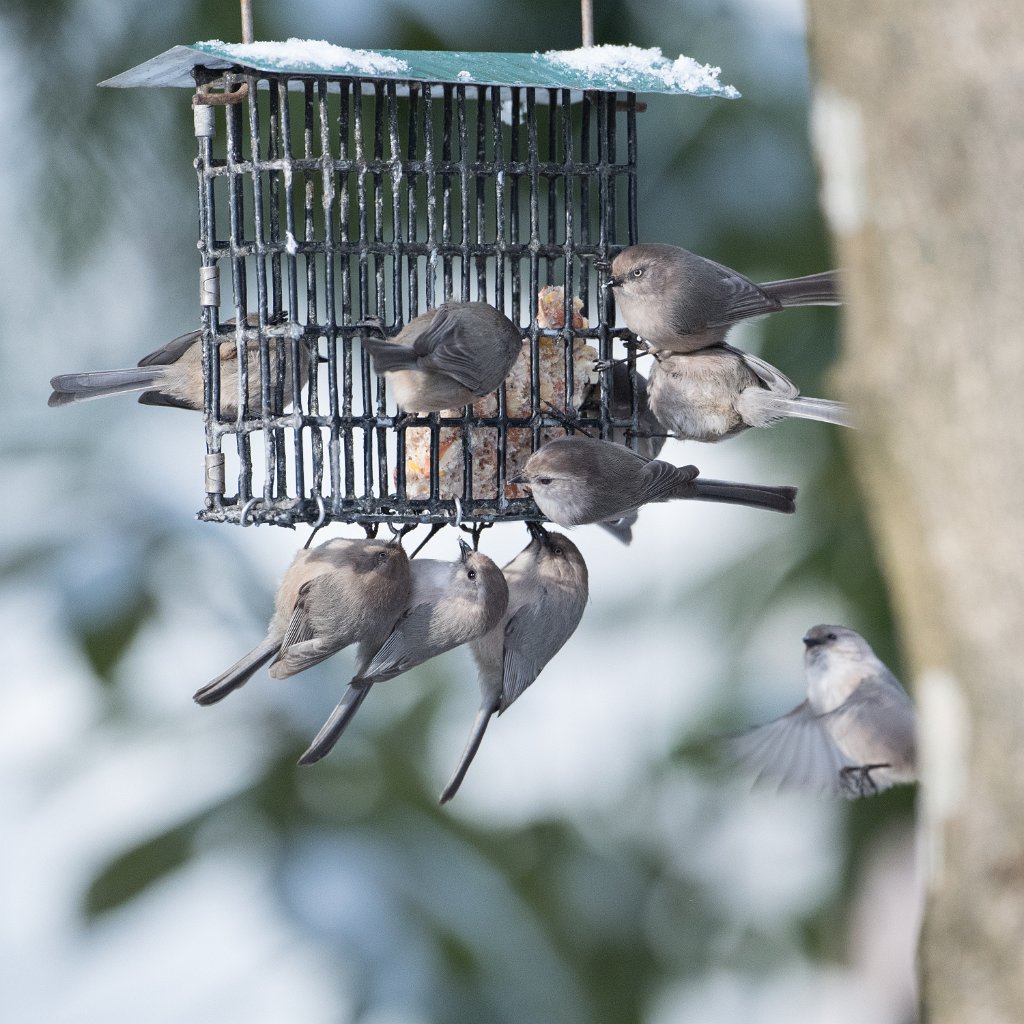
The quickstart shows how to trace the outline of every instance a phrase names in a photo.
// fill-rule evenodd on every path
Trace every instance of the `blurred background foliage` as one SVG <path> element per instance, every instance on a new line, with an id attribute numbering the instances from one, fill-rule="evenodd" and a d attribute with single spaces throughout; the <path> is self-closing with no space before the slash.
<path id="1" fill-rule="evenodd" d="M 886 592 L 840 431 L 793 422 L 716 447 L 669 445 L 664 457 L 697 461 L 708 474 L 800 483 L 801 510 L 790 522 L 751 522 L 749 515 L 648 509 L 629 553 L 589 531 L 576 531 L 591 568 L 592 602 L 578 635 L 512 715 L 495 724 L 462 794 L 444 810 L 435 801 L 476 703 L 470 662 L 456 653 L 381 691 L 329 759 L 309 770 L 294 763 L 343 683 L 347 655 L 283 685 L 259 677 L 240 695 L 208 712 L 194 708 L 189 694 L 263 635 L 278 575 L 304 536 L 197 524 L 202 436 L 200 421 L 121 400 L 47 411 L 47 378 L 58 371 L 126 364 L 197 322 L 193 142 L 186 91 L 96 89 L 95 83 L 181 42 L 239 38 L 237 5 L 222 0 L 155 5 L 137 0 L 8 0 L 0 12 L 9 152 L 0 204 L 7 292 L 0 366 L 12 388 L 1 442 L 13 487 L 0 555 L 1 604 L 16 635 L 5 712 L 6 904 L 4 987 L 20 1020 L 581 1021 L 907 1020 L 910 946 L 901 945 L 895 978 L 873 969 L 856 921 L 914 914 L 912 883 L 874 912 L 866 895 L 899 875 L 911 833 L 914 793 L 902 790 L 847 807 L 753 793 L 715 767 L 708 738 L 781 713 L 802 699 L 801 632 L 817 621 L 842 621 L 861 630 L 897 674 L 901 666 Z M 808 66 L 798 0 L 595 0 L 597 41 L 654 46 L 716 64 L 744 96 L 738 103 L 653 96 L 640 120 L 641 238 L 679 243 L 764 280 L 831 266 L 807 136 Z M 571 0 L 370 0 L 257 3 L 256 38 L 306 37 L 377 48 L 544 50 L 578 45 L 578 6 Z M 751 325 L 741 337 L 811 394 L 826 394 L 838 346 L 836 314 L 801 310 Z M 510 528 L 491 553 L 509 558 L 527 539 Z"/>

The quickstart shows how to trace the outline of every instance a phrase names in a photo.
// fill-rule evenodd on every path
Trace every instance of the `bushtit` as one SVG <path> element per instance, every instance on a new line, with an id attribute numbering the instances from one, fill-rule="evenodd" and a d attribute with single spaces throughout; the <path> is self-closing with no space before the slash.
<path id="1" fill-rule="evenodd" d="M 382 323 L 376 319 L 363 321 L 362 325 L 380 333 L 381 338 L 365 337 L 362 343 L 372 356 L 374 373 L 385 376 L 401 410 L 410 413 L 422 413 L 462 407 L 497 389 L 508 375 L 522 348 L 522 333 L 502 312 L 483 302 L 448 302 L 415 318 L 392 340 L 385 337 Z"/>
<path id="2" fill-rule="evenodd" d="M 507 611 L 494 628 L 471 645 L 478 668 L 481 703 L 466 746 L 455 772 L 439 798 L 442 805 L 455 795 L 477 751 L 492 715 L 503 713 L 536 679 L 544 667 L 572 635 L 581 619 L 588 597 L 588 572 L 580 551 L 563 535 L 534 528 L 531 543 L 503 569 L 509 592 Z"/>
<path id="3" fill-rule="evenodd" d="M 628 446 L 630 440 L 634 440 L 637 453 L 649 459 L 656 459 L 665 444 L 667 431 L 650 408 L 648 382 L 641 372 L 635 372 L 638 432 L 633 433 L 629 427 L 613 426 L 609 429 L 607 440 Z M 611 368 L 612 376 L 609 388 L 608 411 L 612 419 L 618 421 L 631 421 L 633 404 L 627 364 L 623 362 L 614 362 Z M 627 546 L 632 542 L 632 530 L 639 514 L 634 510 L 623 517 L 598 524 Z M 586 400 L 580 411 L 581 417 L 596 418 L 600 417 L 600 386 L 595 384 L 591 388 Z"/>
<path id="4" fill-rule="evenodd" d="M 635 439 L 637 453 L 649 459 L 657 458 L 666 441 L 666 430 L 650 407 L 648 379 L 638 370 L 635 375 L 638 431 L 634 433 L 629 426 L 611 426 L 607 439 L 615 443 L 628 445 L 630 440 Z M 612 377 L 609 386 L 608 409 L 611 420 L 631 422 L 633 407 L 628 368 L 625 362 L 615 362 L 611 368 Z M 579 413 L 582 418 L 600 418 L 600 384 L 593 384 Z"/>
<path id="5" fill-rule="evenodd" d="M 754 773 L 758 780 L 773 782 L 780 788 L 801 788 L 825 794 L 852 797 L 871 795 L 895 784 L 915 782 L 915 710 L 902 686 L 859 634 L 842 626 L 816 625 L 803 637 L 808 698 L 785 716 L 733 738 L 728 745 L 735 759 Z"/>
<path id="6" fill-rule="evenodd" d="M 712 442 L 730 437 L 750 427 L 768 427 L 787 417 L 817 420 L 844 426 L 851 426 L 846 406 L 842 403 L 821 399 L 801 397 L 796 386 L 778 370 L 763 360 L 724 344 L 690 353 L 657 354 L 649 384 L 651 411 L 666 429 L 681 439 Z"/>
<path id="7" fill-rule="evenodd" d="M 54 407 L 122 393 L 141 392 L 138 401 L 143 404 L 202 411 L 204 402 L 201 331 L 195 331 L 178 337 L 146 356 L 133 368 L 59 375 L 49 381 L 53 390 L 47 405 Z M 220 412 L 223 419 L 235 419 L 238 413 L 239 378 L 237 346 L 232 342 L 235 320 L 228 320 L 221 326 L 231 331 L 217 347 L 220 366 Z M 254 330 L 246 335 L 248 413 L 253 416 L 262 416 L 260 350 Z M 279 353 L 283 353 L 285 361 L 283 406 L 292 402 L 291 341 L 283 338 L 272 338 L 269 343 L 269 363 L 271 384 L 277 379 Z M 309 377 L 310 343 L 304 340 L 299 343 L 301 382 L 304 387 Z M 258 321 L 254 314 L 247 318 L 248 327 L 256 328 Z"/>
<path id="8" fill-rule="evenodd" d="M 837 272 L 833 271 L 758 285 L 735 271 L 679 247 L 662 244 L 641 244 L 626 248 L 614 258 L 606 287 L 613 289 L 618 309 L 630 330 L 660 351 L 690 352 L 723 342 L 730 327 L 737 321 L 795 306 L 840 304 Z"/>
<path id="9" fill-rule="evenodd" d="M 492 629 L 505 613 L 508 600 L 508 588 L 501 571 L 490 558 L 461 541 L 461 558 L 453 562 L 415 558 L 410 564 L 412 583 L 405 609 L 377 650 L 371 651 L 368 647 L 343 697 L 299 761 L 303 766 L 318 761 L 332 749 L 374 683 L 390 679 L 440 654 L 476 639 Z"/>
<path id="10" fill-rule="evenodd" d="M 264 663 L 271 662 L 269 673 L 274 678 L 286 678 L 316 664 L 353 643 L 360 643 L 360 655 L 368 657 L 378 650 L 406 606 L 411 585 L 409 560 L 397 541 L 387 542 L 368 539 L 332 539 L 314 548 L 299 550 L 281 582 L 275 598 L 275 611 L 263 642 L 194 694 L 194 700 L 203 705 L 213 704 L 244 684 Z"/>
<path id="11" fill-rule="evenodd" d="M 649 460 L 620 445 L 577 435 L 551 440 L 531 455 L 521 477 L 510 482 L 528 484 L 537 505 L 547 518 L 561 526 L 568 527 L 619 519 L 648 503 L 682 499 L 691 499 L 730 503 L 790 513 L 795 511 L 796 488 L 739 484 L 702 479 L 696 466 L 677 467 L 660 460 Z"/>

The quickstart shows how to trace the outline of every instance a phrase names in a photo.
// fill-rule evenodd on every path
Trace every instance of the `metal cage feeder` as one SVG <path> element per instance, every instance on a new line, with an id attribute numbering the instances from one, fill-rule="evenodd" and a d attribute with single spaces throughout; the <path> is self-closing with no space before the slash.
<path id="1" fill-rule="evenodd" d="M 594 76 L 536 55 L 397 52 L 374 53 L 372 66 L 294 64 L 238 56 L 244 47 L 198 44 L 176 48 L 104 85 L 192 84 L 196 129 L 206 440 L 205 520 L 244 523 L 475 524 L 544 519 L 529 496 L 509 483 L 530 453 L 551 437 L 578 428 L 604 438 L 614 429 L 630 443 L 639 430 L 633 349 L 627 344 L 631 416 L 616 419 L 610 407 L 611 372 L 595 365 L 612 358 L 618 338 L 610 300 L 599 287 L 594 264 L 637 240 L 637 92 L 650 91 L 733 96 L 728 86 L 671 87 L 655 73 Z M 392 336 L 417 314 L 450 300 L 488 302 L 506 314 L 523 332 L 524 355 L 498 393 L 464 409 L 419 416 L 401 416 L 360 343 L 362 320 L 379 316 Z M 230 273 L 231 319 L 221 320 L 221 278 Z M 233 379 L 221 382 L 221 367 L 234 365 Z"/>

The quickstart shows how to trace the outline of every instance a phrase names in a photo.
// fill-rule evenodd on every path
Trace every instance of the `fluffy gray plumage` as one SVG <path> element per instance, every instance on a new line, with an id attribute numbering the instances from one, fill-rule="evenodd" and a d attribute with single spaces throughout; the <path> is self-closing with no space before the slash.
<path id="1" fill-rule="evenodd" d="M 445 803 L 456 794 L 477 751 L 492 716 L 504 712 L 537 678 L 542 670 L 572 635 L 580 622 L 588 597 L 588 570 L 580 552 L 564 535 L 536 530 L 530 544 L 502 569 L 510 592 L 505 616 L 486 634 L 472 643 L 472 651 L 478 667 L 481 701 L 467 744 L 452 778 L 441 795 L 440 802 Z"/>
<path id="2" fill-rule="evenodd" d="M 54 407 L 125 393 L 141 392 L 138 401 L 142 404 L 202 411 L 204 402 L 201 331 L 194 331 L 174 339 L 145 357 L 133 368 L 65 374 L 53 377 L 50 382 L 53 391 L 47 405 Z M 221 419 L 234 419 L 238 416 L 239 376 L 238 348 L 233 339 L 234 321 L 230 320 L 221 325 L 232 332 L 218 346 L 220 385 L 219 393 Z M 255 330 L 246 331 L 247 408 L 249 416 L 262 417 L 261 361 L 260 350 Z M 293 379 L 291 371 L 291 340 L 274 337 L 269 344 L 271 395 L 276 384 L 280 362 L 284 360 L 283 410 L 293 399 Z M 301 340 L 298 347 L 300 387 L 309 382 L 310 344 Z M 247 320 L 247 326 L 254 329 L 259 321 L 251 314 Z"/>
<path id="3" fill-rule="evenodd" d="M 365 698 L 373 684 L 390 679 L 442 653 L 477 639 L 493 627 L 505 613 L 508 600 L 508 588 L 502 572 L 489 557 L 462 542 L 462 557 L 454 562 L 415 558 L 411 563 L 411 587 L 405 609 L 378 648 L 372 651 L 367 649 L 344 695 L 300 760 L 299 764 L 311 764 L 321 759 L 333 748 Z"/>
<path id="4" fill-rule="evenodd" d="M 649 388 L 651 412 L 665 428 L 680 439 L 713 442 L 731 437 L 751 427 L 768 427 L 787 417 L 816 420 L 851 427 L 847 407 L 840 402 L 802 397 L 797 387 L 782 373 L 766 361 L 727 345 L 718 345 L 690 353 L 658 355 L 651 373 Z"/>
<path id="5" fill-rule="evenodd" d="M 372 356 L 375 374 L 384 376 L 400 408 L 405 412 L 426 412 L 460 408 L 497 389 L 508 375 L 522 348 L 522 333 L 510 319 L 489 304 L 480 302 L 448 302 L 415 318 L 393 339 L 384 338 L 380 322 L 371 323 L 382 337 L 365 336 L 363 343 Z"/>
<path id="6" fill-rule="evenodd" d="M 528 484 L 539 508 L 550 521 L 567 528 L 585 524 L 621 519 L 648 503 L 687 499 L 732 503 L 783 512 L 795 511 L 796 488 L 740 484 L 702 479 L 696 466 L 677 467 L 661 460 L 649 460 L 621 445 L 577 435 L 551 440 L 530 456 L 521 476 L 510 482 Z"/>
<path id="7" fill-rule="evenodd" d="M 626 248 L 614 258 L 607 286 L 613 289 L 617 306 L 629 329 L 658 350 L 690 352 L 723 342 L 730 327 L 742 320 L 794 306 L 839 304 L 838 274 L 834 271 L 757 285 L 734 270 L 679 247 L 661 244 L 642 244 Z"/>
<path id="8" fill-rule="evenodd" d="M 273 678 L 284 678 L 305 670 L 355 642 L 360 644 L 360 652 L 376 651 L 390 632 L 407 603 L 411 583 L 408 557 L 398 544 L 366 539 L 332 539 L 314 548 L 299 550 L 281 581 L 275 599 L 275 611 L 263 642 L 195 693 L 196 702 L 205 705 L 215 703 L 243 685 L 261 666 L 271 661 L 269 673 Z"/>
<path id="9" fill-rule="evenodd" d="M 871 795 L 896 784 L 916 781 L 916 718 L 913 706 L 902 686 L 859 634 L 842 626 L 816 625 L 805 635 L 805 666 L 808 689 L 806 700 L 784 716 L 730 740 L 730 755 L 759 781 L 836 796 L 855 797 Z"/>

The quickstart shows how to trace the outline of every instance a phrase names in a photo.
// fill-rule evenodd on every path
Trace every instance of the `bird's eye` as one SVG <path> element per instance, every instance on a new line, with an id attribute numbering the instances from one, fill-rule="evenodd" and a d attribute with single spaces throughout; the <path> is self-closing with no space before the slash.
<path id="1" fill-rule="evenodd" d="M 378 564 L 383 564 L 387 562 L 388 556 L 386 551 L 382 551 L 377 554 L 377 559 Z"/>
<path id="2" fill-rule="evenodd" d="M 639 278 L 643 276 L 644 270 L 642 267 L 637 267 L 632 270 L 632 276 L 635 278 Z"/>
<path id="3" fill-rule="evenodd" d="M 554 547 L 554 552 L 558 557 L 564 555 L 564 550 L 560 547 Z"/>
<path id="4" fill-rule="evenodd" d="M 474 569 L 470 569 L 467 573 L 467 578 L 474 581 L 477 577 L 477 571 Z"/>
<path id="5" fill-rule="evenodd" d="M 831 641 L 839 640 L 837 634 L 833 632 L 827 633 L 827 639 Z"/>
<path id="6" fill-rule="evenodd" d="M 542 477 L 543 478 L 538 478 L 537 482 L 543 485 L 547 485 L 552 482 L 552 478 Z"/>

